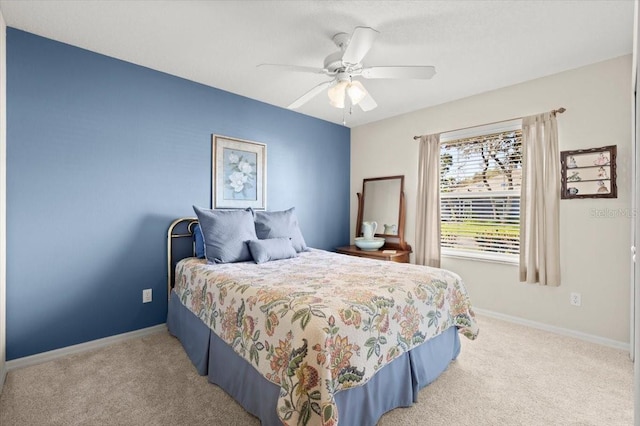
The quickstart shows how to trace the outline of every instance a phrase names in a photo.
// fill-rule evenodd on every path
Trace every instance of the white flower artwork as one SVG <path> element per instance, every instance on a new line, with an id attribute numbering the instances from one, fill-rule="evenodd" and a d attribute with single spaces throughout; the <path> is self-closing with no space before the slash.
<path id="1" fill-rule="evenodd" d="M 233 190 L 236 193 L 244 191 L 246 182 L 248 181 L 248 175 L 240 172 L 233 172 L 229 177 L 229 185 Z"/>
<path id="2" fill-rule="evenodd" d="M 239 162 L 239 158 L 237 154 L 233 153 L 230 154 L 228 159 L 230 164 L 235 164 Z"/>
<path id="3" fill-rule="evenodd" d="M 256 166 L 257 154 L 251 152 L 227 149 L 224 149 L 225 156 L 224 167 L 226 177 L 225 184 L 225 194 L 230 195 L 232 199 L 249 200 L 256 200 L 257 195 L 256 184 Z"/>
<path id="4" fill-rule="evenodd" d="M 213 183 L 215 188 L 214 201 L 214 208 L 242 208 L 251 207 L 257 209 L 265 209 L 266 158 L 266 145 L 257 143 L 221 137 L 214 135 L 214 174 Z"/>

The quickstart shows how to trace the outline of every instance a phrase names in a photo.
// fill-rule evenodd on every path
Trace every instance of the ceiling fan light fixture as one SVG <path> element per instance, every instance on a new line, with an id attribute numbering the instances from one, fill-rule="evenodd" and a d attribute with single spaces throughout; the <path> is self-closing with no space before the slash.
<path id="1" fill-rule="evenodd" d="M 330 101 L 330 105 L 337 108 L 345 108 L 345 103 L 346 89 L 349 83 L 346 81 L 341 81 L 334 85 L 333 87 L 329 88 L 327 93 Z"/>
<path id="2" fill-rule="evenodd" d="M 367 96 L 367 92 L 362 83 L 356 80 L 349 83 L 346 88 L 346 91 L 351 101 L 352 105 L 357 105 L 363 99 Z"/>
<path id="3" fill-rule="evenodd" d="M 337 108 L 345 108 L 345 104 L 346 96 L 348 96 L 351 103 L 351 105 L 356 105 L 369 94 L 368 93 L 360 81 L 356 81 L 342 80 L 329 89 L 327 93 L 330 101 L 330 105 Z"/>

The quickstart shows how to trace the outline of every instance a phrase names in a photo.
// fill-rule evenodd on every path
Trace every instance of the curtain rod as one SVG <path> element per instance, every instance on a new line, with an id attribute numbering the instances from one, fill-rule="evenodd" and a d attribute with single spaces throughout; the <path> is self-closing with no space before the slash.
<path id="1" fill-rule="evenodd" d="M 517 117 L 509 119 L 497 121 L 489 123 L 482 124 L 480 125 L 470 126 L 452 130 L 449 130 L 445 132 L 440 132 L 443 133 L 448 133 L 463 130 L 470 129 L 476 127 L 501 123 L 503 122 L 515 120 L 525 118 L 523 117 Z M 567 110 L 565 109 L 567 108 L 561 107 L 560 108 L 550 111 L 551 114 L 555 115 L 563 113 Z M 414 140 L 420 139 L 421 135 L 418 135 L 413 137 Z"/>

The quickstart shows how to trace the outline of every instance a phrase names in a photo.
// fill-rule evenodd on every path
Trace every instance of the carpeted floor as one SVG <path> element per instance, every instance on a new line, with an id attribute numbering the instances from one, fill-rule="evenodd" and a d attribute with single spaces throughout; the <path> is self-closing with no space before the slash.
<path id="1" fill-rule="evenodd" d="M 419 394 L 419 402 L 412 407 L 396 409 L 384 415 L 379 424 L 384 426 L 415 425 L 631 425 L 633 421 L 633 365 L 625 352 L 485 317 L 479 317 L 481 333 L 476 341 L 462 340 L 462 353 L 445 373 Z M 165 332 L 116 344 L 109 347 L 10 372 L 0 399 L 0 425 L 259 425 L 259 421 L 247 413 L 220 389 L 196 373 L 178 341 Z"/>

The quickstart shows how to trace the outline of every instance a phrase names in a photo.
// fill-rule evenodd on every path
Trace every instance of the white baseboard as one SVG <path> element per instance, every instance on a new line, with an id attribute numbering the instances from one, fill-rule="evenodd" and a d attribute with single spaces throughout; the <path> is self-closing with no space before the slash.
<path id="1" fill-rule="evenodd" d="M 474 307 L 473 310 L 478 314 L 530 327 L 557 334 L 575 338 L 629 352 L 630 351 L 630 347 L 629 343 L 623 342 L 594 335 L 573 330 L 555 326 L 504 314 L 492 311 Z"/>
<path id="2" fill-rule="evenodd" d="M 136 338 L 142 337 L 167 330 L 166 324 L 160 324 L 158 325 L 121 334 L 95 340 L 54 350 L 12 360 L 6 362 L 6 372 L 13 370 L 30 366 L 58 359 L 69 355 L 96 349 L 104 347 L 113 344 Z"/>

